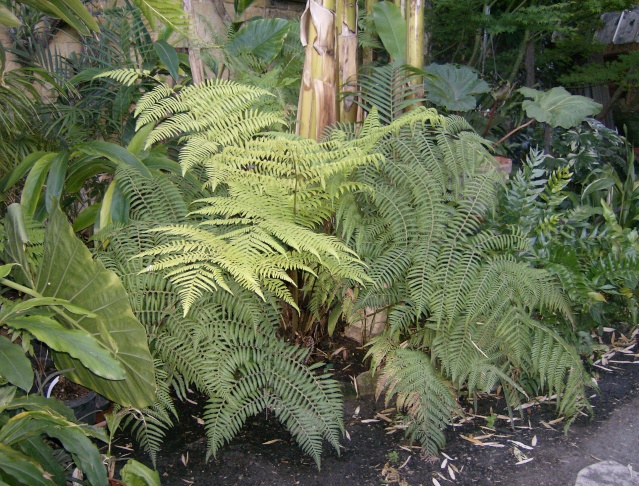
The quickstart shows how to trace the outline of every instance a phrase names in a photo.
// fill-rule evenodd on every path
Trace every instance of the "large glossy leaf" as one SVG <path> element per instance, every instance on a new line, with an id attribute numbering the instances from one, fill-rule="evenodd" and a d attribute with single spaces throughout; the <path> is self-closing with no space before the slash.
<path id="1" fill-rule="evenodd" d="M 54 353 L 54 359 L 59 369 L 75 369 L 67 375 L 73 380 L 120 404 L 142 408 L 151 404 L 154 400 L 156 390 L 153 365 L 147 343 L 145 329 L 134 316 L 128 302 L 127 293 L 116 275 L 97 261 L 93 261 L 90 252 L 80 240 L 76 238 L 64 214 L 57 208 L 50 216 L 46 231 L 43 263 L 37 275 L 35 290 L 42 295 L 65 299 L 78 306 L 97 314 L 98 318 L 81 317 L 76 319 L 67 313 L 61 323 L 68 328 L 84 329 L 90 333 L 119 360 L 126 373 L 125 380 L 113 381 L 102 378 L 92 373 L 78 361 L 63 353 Z"/>
<path id="2" fill-rule="evenodd" d="M 424 78 L 424 85 L 428 100 L 437 105 L 445 108 L 449 111 L 468 111 L 476 108 L 476 102 L 475 95 L 485 93 L 490 91 L 490 87 L 485 81 L 481 80 L 475 72 L 466 66 L 457 66 L 450 64 L 438 65 L 440 64 L 431 64 L 423 69 L 432 76 Z"/>
<path id="3" fill-rule="evenodd" d="M 373 14 L 373 18 L 376 30 L 384 46 L 394 61 L 405 62 L 406 58 L 406 22 L 399 9 L 394 3 L 387 1 L 382 1 L 374 5 Z"/>
<path id="4" fill-rule="evenodd" d="M 280 52 L 289 30 L 289 22 L 283 19 L 257 19 L 246 24 L 231 40 L 224 49 L 231 55 L 237 55 L 243 53 L 249 53 L 269 64 Z"/>
<path id="5" fill-rule="evenodd" d="M 52 480 L 47 478 L 44 470 L 36 462 L 20 452 L 10 447 L 0 444 L 0 469 L 7 475 L 18 481 L 18 484 L 25 484 L 31 486 L 49 486 L 54 484 Z"/>
<path id="6" fill-rule="evenodd" d="M 7 208 L 7 214 L 5 220 L 5 233 L 6 237 L 5 246 L 5 261 L 17 264 L 13 268 L 14 275 L 14 279 L 19 283 L 33 287 L 34 282 L 34 278 L 30 268 L 24 246 L 28 243 L 29 239 L 22 207 L 20 204 L 14 203 Z"/>
<path id="7" fill-rule="evenodd" d="M 47 175 L 53 161 L 57 154 L 45 154 L 38 159 L 30 170 L 22 190 L 21 199 L 21 204 L 25 213 L 30 216 L 33 216 Z"/>
<path id="8" fill-rule="evenodd" d="M 518 91 L 527 98 L 532 98 L 532 100 L 525 100 L 522 105 L 528 117 L 536 119 L 537 121 L 547 123 L 553 127 L 560 127 L 568 129 L 578 125 L 587 117 L 597 115 L 603 106 L 584 96 L 572 95 L 562 87 L 556 87 L 546 92 L 541 91 L 529 88 L 520 88 Z"/>
<path id="9" fill-rule="evenodd" d="M 0 336 L 0 375 L 11 383 L 28 392 L 31 388 L 33 384 L 34 376 L 31 364 L 24 351 L 19 345 L 13 343 L 4 336 Z"/>
<path id="10" fill-rule="evenodd" d="M 125 372 L 120 362 L 88 332 L 80 329 L 67 329 L 53 319 L 43 316 L 36 315 L 13 318 L 6 323 L 11 327 L 24 330 L 31 333 L 35 338 L 44 343 L 53 350 L 62 353 L 66 353 L 78 360 L 93 373 L 108 380 L 122 380 L 126 378 Z"/>

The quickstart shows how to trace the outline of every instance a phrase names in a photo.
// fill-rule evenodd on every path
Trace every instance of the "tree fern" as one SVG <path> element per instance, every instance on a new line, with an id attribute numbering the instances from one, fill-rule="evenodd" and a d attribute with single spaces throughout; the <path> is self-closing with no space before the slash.
<path id="1" fill-rule="evenodd" d="M 547 323 L 538 320 L 542 311 L 572 319 L 571 305 L 551 273 L 533 267 L 520 257 L 532 250 L 528 233 L 510 228 L 502 232 L 492 229 L 485 221 L 496 210 L 502 178 L 490 169 L 492 160 L 483 142 L 461 118 L 451 117 L 441 124 L 407 125 L 379 140 L 376 147 L 384 156 L 384 163 L 359 169 L 356 178 L 373 189 L 343 202 L 357 205 L 358 211 L 342 208 L 343 221 L 338 222 L 344 236 L 369 266 L 374 285 L 360 290 L 352 312 L 372 305 L 383 306 L 388 312 L 387 334 L 373 342 L 369 353 L 376 365 L 382 365 L 378 393 L 385 391 L 409 414 L 408 434 L 433 452 L 444 443 L 441 429 L 457 412 L 453 388 L 467 393 L 490 392 L 500 384 L 507 394 L 508 406 L 515 407 L 525 390 L 521 380 L 540 384 L 535 393 L 557 394 L 558 411 L 572 419 L 587 405 L 585 387 L 590 383 L 577 354 Z M 541 188 L 535 195 L 544 194 L 549 204 L 559 205 L 566 175 L 560 173 L 552 183 L 558 190 Z M 356 225 L 345 219 L 360 213 Z"/>
<path id="2" fill-rule="evenodd" d="M 183 191 L 171 182 L 167 175 L 157 173 L 151 178 L 141 178 L 130 168 L 121 168 L 115 176 L 131 206 L 129 223 L 125 226 L 103 231 L 99 238 L 109 244 L 98 252 L 105 264 L 119 274 L 128 291 L 133 310 L 147 328 L 150 346 L 157 361 L 156 367 L 165 390 L 172 389 L 180 398 L 186 398 L 189 387 L 194 387 L 210 398 L 205 417 L 210 456 L 238 432 L 246 418 L 268 409 L 289 429 L 302 448 L 320 464 L 321 444 L 325 438 L 339 451 L 338 439 L 342 430 L 341 399 L 336 381 L 304 365 L 308 351 L 288 344 L 278 339 L 276 332 L 280 317 L 275 299 L 267 289 L 262 291 L 263 300 L 236 282 L 231 271 L 225 274 L 227 290 L 201 292 L 187 312 L 183 307 L 177 285 L 158 272 L 145 272 L 152 260 L 147 250 L 166 245 L 169 237 L 165 232 L 151 231 L 155 222 L 185 225 L 189 220 Z M 159 395 L 158 402 L 148 409 L 131 413 L 129 423 L 142 446 L 154 456 L 167 429 L 171 424 L 172 404 L 164 392 Z M 222 225 L 221 231 L 212 230 L 211 235 L 224 235 L 229 225 Z"/>

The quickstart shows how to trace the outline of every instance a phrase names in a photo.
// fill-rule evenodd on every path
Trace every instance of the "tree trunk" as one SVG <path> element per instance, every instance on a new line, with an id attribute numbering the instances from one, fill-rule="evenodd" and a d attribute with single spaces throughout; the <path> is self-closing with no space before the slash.
<path id="1" fill-rule="evenodd" d="M 524 60 L 525 55 L 527 50 L 529 40 L 531 39 L 531 33 L 529 30 L 525 30 L 524 39 L 520 47 L 519 52 L 508 79 L 508 83 L 512 84 Z"/>
<path id="2" fill-rule="evenodd" d="M 525 86 L 531 88 L 535 85 L 536 81 L 535 64 L 535 43 L 533 38 L 530 38 L 526 44 L 525 63 L 526 77 L 526 81 Z"/>
<path id="3" fill-rule="evenodd" d="M 204 73 L 203 64 L 201 58 L 199 46 L 189 40 L 188 54 L 193 84 L 200 84 L 204 79 Z M 197 22 L 191 0 L 182 0 L 183 9 L 188 16 L 193 27 L 195 42 L 199 41 Z"/>

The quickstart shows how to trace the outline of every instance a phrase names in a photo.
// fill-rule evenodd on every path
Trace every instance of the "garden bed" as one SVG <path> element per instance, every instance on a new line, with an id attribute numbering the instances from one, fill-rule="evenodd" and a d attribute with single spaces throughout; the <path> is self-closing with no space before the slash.
<path id="1" fill-rule="evenodd" d="M 514 429 L 501 417 L 507 415 L 503 401 L 489 396 L 480 401 L 477 415 L 471 415 L 471 403 L 465 410 L 470 413 L 447 431 L 447 445 L 438 458 L 430 457 L 418 447 L 408 445 L 401 430 L 393 428 L 394 413 L 372 397 L 356 397 L 354 388 L 348 382 L 348 360 L 334 360 L 337 375 L 345 384 L 345 427 L 350 437 L 342 440 L 343 448 L 340 457 L 326 447 L 320 472 L 311 458 L 302 454 L 288 432 L 274 419 L 261 416 L 252 418 L 231 443 L 222 448 L 217 457 L 205 463 L 207 444 L 202 417 L 205 398 L 192 395 L 193 403 L 179 403 L 180 422 L 170 431 L 158 458 L 157 466 L 164 485 L 331 485 L 400 484 L 417 485 L 448 484 L 571 485 L 581 467 L 610 458 L 639 471 L 639 416 L 636 412 L 639 402 L 639 364 L 630 364 L 639 360 L 636 356 L 618 354 L 610 359 L 629 363 L 606 363 L 611 372 L 594 369 L 602 393 L 592 392 L 593 417 L 579 417 L 564 436 L 562 422 L 556 422 L 552 404 L 534 405 L 525 408 L 522 419 L 518 414 Z M 135 444 L 122 437 L 117 445 L 135 449 Z M 138 453 L 132 454 L 150 465 L 149 459 Z M 121 456 L 127 456 L 128 450 L 119 449 Z"/>

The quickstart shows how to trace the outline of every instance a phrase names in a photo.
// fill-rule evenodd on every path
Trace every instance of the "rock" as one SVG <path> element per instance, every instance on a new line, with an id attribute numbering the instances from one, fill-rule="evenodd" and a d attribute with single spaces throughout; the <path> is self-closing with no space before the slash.
<path id="1" fill-rule="evenodd" d="M 356 378 L 357 388 L 357 392 L 360 398 L 365 397 L 374 397 L 376 389 L 376 377 L 374 377 L 373 372 L 369 370 L 360 374 Z"/>
<path id="2" fill-rule="evenodd" d="M 368 307 L 361 311 L 360 310 L 361 318 L 353 322 L 345 327 L 344 335 L 360 344 L 364 344 L 370 340 L 370 339 L 383 333 L 387 319 L 387 312 L 376 310 Z"/>
<path id="3" fill-rule="evenodd" d="M 615 461 L 608 460 L 591 465 L 581 470 L 578 475 L 575 486 L 639 486 L 639 476 L 636 471 Z"/>

